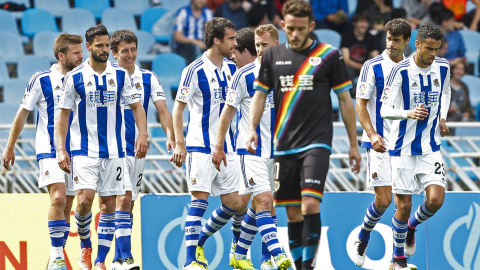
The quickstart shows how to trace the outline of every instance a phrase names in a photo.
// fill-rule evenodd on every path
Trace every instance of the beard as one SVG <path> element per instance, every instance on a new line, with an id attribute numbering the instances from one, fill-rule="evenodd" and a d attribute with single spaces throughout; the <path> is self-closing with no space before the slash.
<path id="1" fill-rule="evenodd" d="M 92 59 L 97 62 L 104 63 L 106 63 L 108 59 L 108 54 L 108 53 L 95 54 L 93 51 L 91 54 Z M 106 55 L 107 56 L 104 60 L 101 56 L 105 56 Z"/>
<path id="2" fill-rule="evenodd" d="M 64 67 L 70 71 L 74 69 L 74 68 L 78 66 L 75 61 L 65 61 L 64 63 Z"/>

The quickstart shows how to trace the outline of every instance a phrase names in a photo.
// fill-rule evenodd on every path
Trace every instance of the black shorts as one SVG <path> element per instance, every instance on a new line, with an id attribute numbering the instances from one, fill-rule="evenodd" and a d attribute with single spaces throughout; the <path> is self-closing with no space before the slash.
<path id="1" fill-rule="evenodd" d="M 275 173 L 274 186 L 275 184 L 274 201 L 276 207 L 285 206 L 301 206 L 302 196 L 308 196 L 316 198 L 322 201 L 326 177 L 328 172 L 329 164 L 330 150 L 325 148 L 314 148 L 297 154 L 287 155 L 275 156 Z"/>

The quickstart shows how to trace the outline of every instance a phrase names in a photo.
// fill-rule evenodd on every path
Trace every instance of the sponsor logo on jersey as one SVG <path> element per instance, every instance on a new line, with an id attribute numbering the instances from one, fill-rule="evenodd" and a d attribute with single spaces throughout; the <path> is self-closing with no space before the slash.
<path id="1" fill-rule="evenodd" d="M 415 82 L 413 82 L 411 86 L 413 88 L 414 87 L 418 87 L 418 84 Z"/>
<path id="2" fill-rule="evenodd" d="M 216 82 L 215 78 L 212 78 L 210 81 L 210 83 L 212 83 Z"/>
<path id="3" fill-rule="evenodd" d="M 87 84 L 87 86 L 92 86 L 93 85 L 92 82 L 89 81 Z"/>
<path id="4" fill-rule="evenodd" d="M 276 64 L 277 65 L 292 65 L 292 61 L 276 61 L 275 65 Z"/>
<path id="5" fill-rule="evenodd" d="M 60 90 L 61 89 L 59 85 L 57 85 L 54 90 Z"/>

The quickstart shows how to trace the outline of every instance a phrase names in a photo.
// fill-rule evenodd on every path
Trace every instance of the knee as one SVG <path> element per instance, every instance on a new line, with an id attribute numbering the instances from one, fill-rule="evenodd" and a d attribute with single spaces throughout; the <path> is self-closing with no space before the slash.
<path id="1" fill-rule="evenodd" d="M 272 208 L 272 204 L 273 202 L 271 198 L 265 197 L 261 197 L 263 198 L 258 199 L 255 204 L 256 206 L 256 212 L 270 211 Z"/>
<path id="2" fill-rule="evenodd" d="M 288 222 L 292 223 L 299 222 L 303 220 L 303 216 L 302 214 L 301 207 L 293 206 L 289 207 L 286 208 L 286 209 L 288 220 Z"/>
<path id="3" fill-rule="evenodd" d="M 444 197 L 437 197 L 435 198 L 428 198 L 426 204 L 426 206 L 428 210 L 435 213 L 436 212 L 442 207 L 444 199 L 442 198 Z"/>
<path id="4" fill-rule="evenodd" d="M 77 197 L 78 203 L 78 205 L 82 212 L 89 212 L 93 203 L 93 199 L 88 198 L 84 197 L 78 198 Z"/>
<path id="5" fill-rule="evenodd" d="M 130 211 L 131 207 L 131 193 L 127 192 L 125 195 L 119 196 L 117 198 L 116 205 L 116 209 L 120 211 L 126 211 L 126 212 Z"/>
<path id="6" fill-rule="evenodd" d="M 375 205 L 378 210 L 383 213 L 390 205 L 392 201 L 391 195 L 390 197 L 380 197 L 376 198 L 376 200 Z"/>
<path id="7" fill-rule="evenodd" d="M 318 199 L 311 197 L 304 197 L 302 201 L 302 212 L 304 215 L 309 214 L 315 214 L 320 212 L 320 202 Z"/>
<path id="8" fill-rule="evenodd" d="M 52 196 L 51 201 L 51 207 L 57 209 L 65 209 L 66 204 L 66 200 L 65 196 L 59 195 L 60 194 L 56 194 Z"/>
<path id="9" fill-rule="evenodd" d="M 397 204 L 397 211 L 401 211 L 399 212 L 404 213 L 410 214 L 412 206 L 412 205 L 411 201 L 405 201 L 399 200 Z"/>

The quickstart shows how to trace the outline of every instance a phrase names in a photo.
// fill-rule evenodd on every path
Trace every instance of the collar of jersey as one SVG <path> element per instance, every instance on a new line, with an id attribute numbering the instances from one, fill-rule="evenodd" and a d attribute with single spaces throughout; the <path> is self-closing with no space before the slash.
<path id="1" fill-rule="evenodd" d="M 310 47 L 309 50 L 310 48 L 310 50 L 314 48 L 317 43 L 317 40 L 313 39 L 314 42 L 313 43 Z M 286 48 L 289 49 L 290 49 L 288 44 L 288 40 L 285 44 L 286 44 Z"/>
<path id="2" fill-rule="evenodd" d="M 218 69 L 222 72 L 228 69 L 228 65 L 225 60 L 225 58 L 223 59 L 222 68 L 220 69 L 212 63 L 210 59 L 206 56 L 206 54 L 205 52 L 202 56 L 203 61 L 206 69 L 210 72 L 213 73 Z"/>
<path id="3" fill-rule="evenodd" d="M 388 56 L 386 48 L 382 53 L 382 57 L 385 59 L 389 59 L 386 61 L 390 61 L 390 63 L 394 65 L 396 64 L 398 63 L 396 63 Z M 407 59 L 403 53 L 403 57 L 401 61 L 405 61 L 403 60 Z"/>
<path id="4" fill-rule="evenodd" d="M 59 77 L 62 78 L 65 76 L 59 72 L 61 71 L 58 70 L 58 64 L 52 64 L 51 68 L 50 69 L 54 75 Z"/>
<path id="5" fill-rule="evenodd" d="M 113 74 L 115 73 L 115 69 L 112 65 L 112 64 L 108 59 L 106 63 L 106 68 L 102 74 L 99 74 L 94 70 L 93 69 L 89 63 L 90 59 L 89 57 L 85 62 L 84 68 L 86 68 L 88 72 L 88 76 L 91 76 L 96 75 L 100 76 L 108 74 Z M 86 73 L 84 72 L 83 72 L 84 74 Z"/>
<path id="6" fill-rule="evenodd" d="M 411 73 L 412 75 L 416 75 L 420 74 L 424 75 L 428 75 L 432 73 L 437 73 L 439 72 L 438 63 L 434 60 L 429 69 L 425 74 L 421 69 L 420 69 L 416 63 L 414 58 L 416 54 L 417 53 L 413 53 L 412 56 L 408 57 L 410 58 L 410 65 L 412 66 Z"/>
<path id="7" fill-rule="evenodd" d="M 140 67 L 135 64 L 134 72 L 132 73 L 130 77 L 133 79 L 133 78 L 142 77 L 142 71 L 141 73 Z"/>

